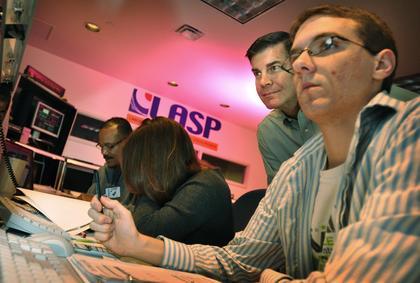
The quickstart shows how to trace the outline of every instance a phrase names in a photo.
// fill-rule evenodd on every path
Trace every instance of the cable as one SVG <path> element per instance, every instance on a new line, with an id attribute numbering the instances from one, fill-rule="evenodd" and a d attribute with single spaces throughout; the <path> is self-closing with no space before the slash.
<path id="1" fill-rule="evenodd" d="M 18 184 L 10 162 L 9 155 L 7 150 L 6 143 L 2 127 L 0 126 L 0 143 L 3 155 L 2 158 L 4 159 L 7 170 L 11 180 L 15 188 L 15 189 L 19 186 Z"/>

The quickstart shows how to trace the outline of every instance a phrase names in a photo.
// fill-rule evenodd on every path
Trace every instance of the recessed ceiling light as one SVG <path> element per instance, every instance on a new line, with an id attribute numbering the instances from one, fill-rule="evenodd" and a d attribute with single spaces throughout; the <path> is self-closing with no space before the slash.
<path id="1" fill-rule="evenodd" d="M 174 81 L 168 81 L 167 84 L 173 87 L 178 87 L 178 83 Z"/>
<path id="2" fill-rule="evenodd" d="M 89 31 L 94 32 L 98 32 L 100 31 L 100 27 L 96 24 L 91 22 L 86 22 L 85 24 L 85 28 Z"/>
<path id="3" fill-rule="evenodd" d="M 218 105 L 224 108 L 228 108 L 231 106 L 227 104 L 220 104 Z"/>
<path id="4" fill-rule="evenodd" d="M 189 40 L 194 41 L 200 38 L 204 35 L 203 32 L 202 32 L 196 28 L 186 24 L 184 24 L 175 31 L 176 32 L 183 36 L 185 38 Z"/>

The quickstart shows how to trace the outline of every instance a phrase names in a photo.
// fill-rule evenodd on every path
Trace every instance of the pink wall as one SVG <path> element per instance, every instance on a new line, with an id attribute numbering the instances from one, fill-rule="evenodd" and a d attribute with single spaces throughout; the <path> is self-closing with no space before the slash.
<path id="1" fill-rule="evenodd" d="M 21 70 L 29 64 L 66 89 L 65 96 L 68 100 L 72 104 L 81 112 L 100 119 L 105 120 L 113 116 L 126 116 L 133 88 L 144 91 L 140 86 L 136 86 L 98 72 L 30 46 L 27 46 L 21 66 Z M 248 190 L 265 187 L 266 179 L 263 164 L 257 147 L 256 132 L 240 127 L 216 117 L 222 122 L 222 129 L 218 132 L 211 132 L 211 141 L 218 144 L 218 150 L 214 151 L 200 146 L 195 146 L 199 153 L 203 152 L 248 166 L 244 185 L 228 182 L 236 198 Z M 102 157 L 93 143 L 70 136 L 63 155 L 99 164 L 103 163 Z M 163 97 L 159 94 L 151 93 L 161 97 L 164 104 L 172 104 L 178 102 Z M 195 110 L 187 105 L 183 105 L 190 111 Z M 158 115 L 166 116 L 164 113 Z"/>

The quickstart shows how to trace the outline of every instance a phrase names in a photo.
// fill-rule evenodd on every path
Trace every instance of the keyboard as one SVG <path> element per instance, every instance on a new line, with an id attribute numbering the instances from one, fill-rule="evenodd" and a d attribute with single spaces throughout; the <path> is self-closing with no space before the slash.
<path id="1" fill-rule="evenodd" d="M 116 258 L 116 256 L 110 253 L 102 244 L 96 243 L 91 243 L 85 242 L 78 240 L 72 240 L 71 242 L 73 246 L 75 254 L 76 253 L 83 254 L 96 257 L 105 257 Z"/>
<path id="2" fill-rule="evenodd" d="M 71 236 L 65 231 L 61 228 L 52 222 L 40 215 L 35 214 L 26 210 L 13 201 L 5 197 L 0 197 L 0 218 L 6 222 L 6 227 L 12 228 L 21 231 L 31 234 L 38 233 L 52 233 L 57 235 L 63 237 L 68 240 L 71 240 Z"/>
<path id="3" fill-rule="evenodd" d="M 64 258 L 58 258 L 47 245 L 37 242 L 30 241 L 22 237 L 8 233 L 0 229 L 0 282 L 6 283 L 25 282 L 81 282 L 81 280 L 69 262 Z"/>
<path id="4" fill-rule="evenodd" d="M 32 212 L 28 211 L 19 204 L 5 197 L 0 197 L 0 219 L 3 219 L 6 223 L 6 227 L 10 228 L 30 234 L 45 233 L 51 233 L 63 237 L 72 244 L 75 252 L 92 256 L 101 257 L 101 256 L 114 257 L 103 245 L 96 243 L 86 243 L 72 239 L 71 235 L 55 224 L 42 216 L 35 214 L 37 213 L 34 208 Z"/>
<path id="5" fill-rule="evenodd" d="M 109 282 L 207 282 L 217 282 L 197 274 L 191 274 L 178 271 L 166 270 L 152 266 L 123 262 L 116 259 L 92 257 L 79 254 L 74 254 L 70 257 L 64 258 L 57 257 L 52 250 L 46 245 L 42 243 L 29 240 L 20 236 L 4 232 L 6 231 L 0 228 L 0 282 L 3 283 L 69 283 L 84 282 L 88 283 Z"/>

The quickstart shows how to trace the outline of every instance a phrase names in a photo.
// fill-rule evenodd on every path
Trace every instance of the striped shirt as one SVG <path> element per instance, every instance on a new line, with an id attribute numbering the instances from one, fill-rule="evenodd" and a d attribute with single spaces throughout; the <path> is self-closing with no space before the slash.
<path id="1" fill-rule="evenodd" d="M 324 270 L 316 271 L 313 266 L 310 229 L 313 209 L 319 183 L 319 174 L 326 159 L 322 135 L 316 135 L 297 151 L 293 157 L 283 164 L 245 230 L 236 234 L 234 239 L 224 248 L 200 245 L 186 245 L 164 238 L 165 249 L 162 267 L 200 273 L 224 281 L 257 281 L 262 271 L 268 267 L 298 279 L 347 282 L 414 282 L 420 278 L 420 270 L 417 266 L 420 261 L 420 169 L 420 146 L 418 142 L 420 134 L 420 97 L 405 104 L 380 92 L 364 108 L 359 115 L 347 158 L 344 164 L 344 171 L 334 203 L 338 215 L 332 215 L 332 221 L 338 233 L 334 248 Z"/>

